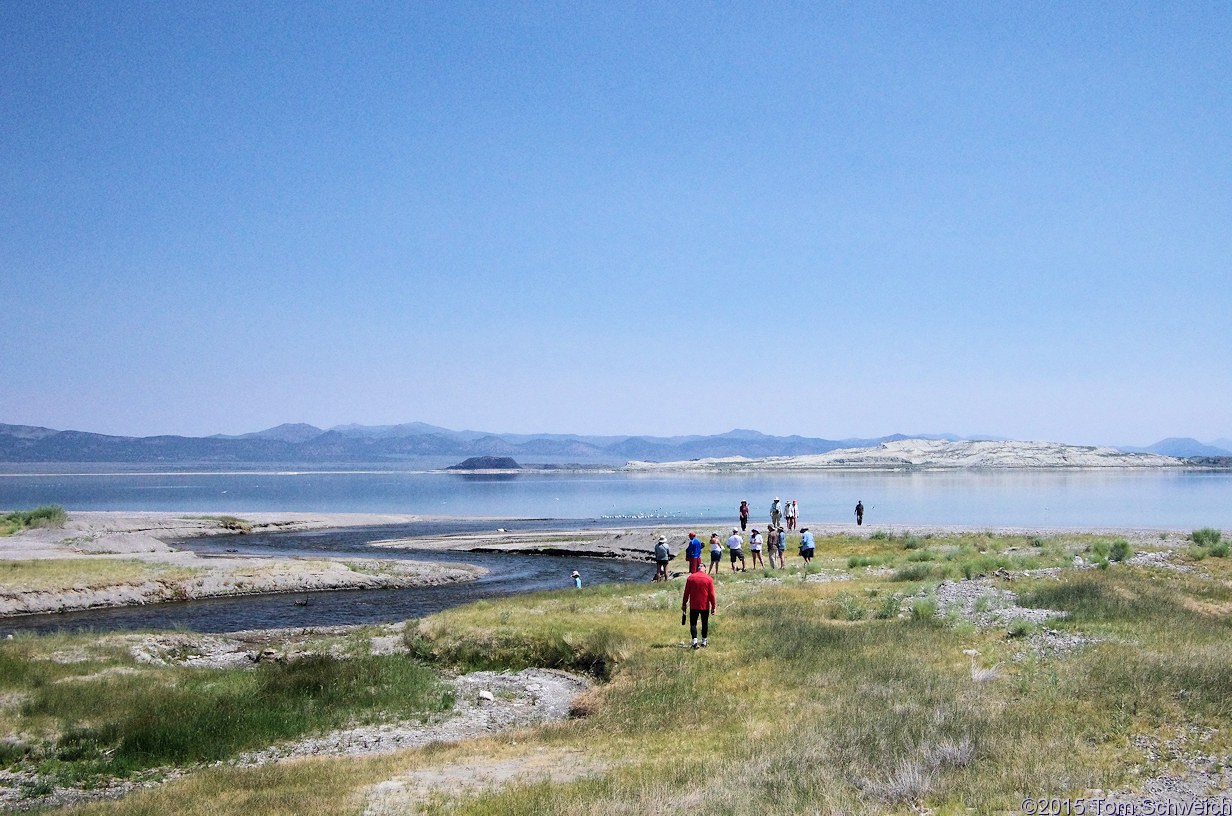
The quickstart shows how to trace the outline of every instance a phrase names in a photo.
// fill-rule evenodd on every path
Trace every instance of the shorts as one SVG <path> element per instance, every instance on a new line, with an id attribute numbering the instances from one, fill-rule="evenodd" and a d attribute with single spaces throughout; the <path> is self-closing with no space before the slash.
<path id="1" fill-rule="evenodd" d="M 762 551 L 762 547 L 758 546 L 754 546 L 752 547 L 751 548 L 751 552 L 757 553 Z"/>
<path id="2" fill-rule="evenodd" d="M 666 567 L 666 566 L 669 562 L 669 560 L 656 560 L 656 564 L 661 567 Z"/>
<path id="3" fill-rule="evenodd" d="M 738 559 L 743 560 L 744 557 L 742 549 L 731 549 L 730 554 L 731 562 L 734 564 Z"/>
<path id="4" fill-rule="evenodd" d="M 711 551 L 711 565 L 715 565 L 721 563 L 722 553 L 721 551 Z"/>

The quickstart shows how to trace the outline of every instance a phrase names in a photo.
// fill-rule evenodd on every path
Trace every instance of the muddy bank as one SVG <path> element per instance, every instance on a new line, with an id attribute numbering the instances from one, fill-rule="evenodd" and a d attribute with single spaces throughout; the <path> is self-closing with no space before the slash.
<path id="1" fill-rule="evenodd" d="M 64 527 L 26 530 L 0 540 L 0 561 L 11 562 L 0 579 L 0 617 L 136 605 L 216 597 L 279 593 L 305 593 L 349 589 L 385 589 L 430 586 L 469 581 L 487 573 L 483 568 L 461 563 L 436 563 L 361 557 L 268 557 L 234 554 L 203 556 L 175 548 L 166 542 L 196 536 L 240 536 L 257 531 L 290 531 L 406 523 L 423 517 L 364 514 L 249 514 L 241 518 L 224 516 L 208 517 L 161 513 L 72 513 Z"/>

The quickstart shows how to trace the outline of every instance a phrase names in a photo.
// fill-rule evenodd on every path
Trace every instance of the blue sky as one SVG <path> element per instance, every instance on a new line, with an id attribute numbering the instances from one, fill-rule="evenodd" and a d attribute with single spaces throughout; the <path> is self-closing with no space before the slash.
<path id="1" fill-rule="evenodd" d="M 1164 436 L 1232 437 L 1232 5 L 1225 3 L 622 3 L 6 3 L 0 4 L 0 254 L 3 277 L 0 421 L 134 435 L 240 433 L 287 421 L 380 424 L 415 420 L 502 432 L 707 433 L 737 428 L 828 437 L 931 431 L 1090 443 L 1150 443 Z"/>

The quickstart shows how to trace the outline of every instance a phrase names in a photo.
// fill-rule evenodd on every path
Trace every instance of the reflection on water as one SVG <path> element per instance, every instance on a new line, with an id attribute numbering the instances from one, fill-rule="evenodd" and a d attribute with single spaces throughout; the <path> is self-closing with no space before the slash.
<path id="1" fill-rule="evenodd" d="M 798 500 L 803 523 L 851 522 L 856 500 L 864 501 L 869 525 L 977 525 L 1040 527 L 1113 526 L 1155 528 L 1232 527 L 1232 471 L 1154 470 L 1114 471 L 1021 470 L 704 474 L 526 472 L 517 474 L 473 474 L 406 472 L 324 473 L 309 472 L 23 475 L 0 472 L 0 508 L 23 508 L 55 503 L 72 510 L 142 510 L 194 513 L 301 512 L 364 512 L 504 518 L 603 519 L 702 519 L 712 523 L 735 519 L 740 500 L 749 500 L 754 521 L 767 519 L 773 496 Z"/>

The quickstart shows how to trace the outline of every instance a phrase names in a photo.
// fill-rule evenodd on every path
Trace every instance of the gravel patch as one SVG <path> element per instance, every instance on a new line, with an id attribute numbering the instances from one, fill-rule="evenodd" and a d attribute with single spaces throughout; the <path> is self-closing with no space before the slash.
<path id="1" fill-rule="evenodd" d="M 450 743 L 486 736 L 502 731 L 566 718 L 572 709 L 575 699 L 592 685 L 586 679 L 555 670 L 531 668 L 516 673 L 477 672 L 453 678 L 457 702 L 454 709 L 442 722 L 405 722 L 353 728 L 245 754 L 230 764 L 245 767 L 309 756 L 353 756 L 389 753 L 434 743 Z"/>
<path id="2" fill-rule="evenodd" d="M 1144 775 L 1142 782 L 1106 793 L 1097 790 L 1091 798 L 1103 800 L 1101 813 L 1223 813 L 1232 810 L 1232 755 L 1206 751 L 1205 746 L 1219 731 L 1192 726 L 1178 732 L 1173 739 L 1144 736 L 1135 737 L 1132 744 L 1144 754 L 1144 763 L 1132 769 L 1134 773 Z"/>
<path id="3" fill-rule="evenodd" d="M 1065 613 L 1054 610 L 1024 608 L 1017 605 L 1018 596 L 1014 592 L 996 585 L 992 579 L 985 578 L 960 581 L 943 581 L 936 590 L 937 615 L 943 617 L 955 613 L 982 629 L 1008 625 L 1015 621 L 1024 621 L 1038 626 L 1055 617 L 1065 617 Z"/>

